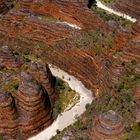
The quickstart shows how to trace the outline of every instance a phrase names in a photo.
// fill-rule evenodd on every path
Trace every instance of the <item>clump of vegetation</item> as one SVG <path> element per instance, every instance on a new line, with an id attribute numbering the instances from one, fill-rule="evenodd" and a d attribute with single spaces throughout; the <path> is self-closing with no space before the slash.
<path id="1" fill-rule="evenodd" d="M 116 0 L 100 0 L 102 3 L 109 7 L 111 7 L 118 1 Z"/>
<path id="2" fill-rule="evenodd" d="M 140 140 L 140 123 L 135 123 L 135 124 L 126 128 L 126 132 L 124 134 L 119 140 Z"/>
<path id="3" fill-rule="evenodd" d="M 5 75 L 1 74 L 4 73 L 10 73 L 8 74 L 13 73 L 14 70 L 12 69 L 8 69 L 10 70 L 6 70 L 0 71 L 0 75 L 1 79 L 5 79 L 5 81 L 0 81 L 0 88 L 10 92 L 11 93 L 15 93 L 17 91 L 19 84 L 20 79 L 18 77 L 12 76 L 8 79 L 5 78 Z"/>
<path id="4" fill-rule="evenodd" d="M 37 55 L 32 54 L 28 52 L 29 51 L 22 53 L 24 52 L 20 52 L 15 50 L 13 52 L 15 56 L 19 56 L 23 58 L 25 62 L 29 62 L 33 61 L 36 62 L 40 61 L 40 57 Z M 36 46 L 39 47 L 41 46 Z"/>
<path id="5" fill-rule="evenodd" d="M 125 134 L 124 135 L 120 140 L 127 140 L 125 139 L 132 140 L 139 140 L 140 138 L 140 124 L 138 123 L 134 125 L 131 125 L 135 123 L 135 118 L 133 114 L 133 112 L 136 106 L 134 101 L 133 100 L 133 90 L 136 84 L 140 82 L 140 75 L 134 73 L 133 71 L 133 67 L 135 67 L 135 64 L 132 60 L 132 63 L 127 63 L 121 62 L 123 67 L 124 74 L 120 81 L 115 85 L 114 84 L 114 88 L 110 89 L 109 91 L 102 94 L 96 98 L 94 99 L 90 106 L 88 103 L 86 106 L 86 111 L 83 115 L 83 116 L 78 119 L 74 124 L 70 126 L 66 129 L 65 130 L 66 131 L 73 129 L 76 133 L 73 137 L 74 137 L 74 140 L 80 138 L 82 134 L 88 130 L 91 130 L 93 126 L 92 126 L 94 118 L 99 115 L 110 110 L 113 110 L 123 117 L 126 122 L 127 125 Z M 60 131 L 60 134 L 55 136 L 53 140 L 59 139 L 63 137 L 64 133 L 64 130 L 63 132 L 62 134 Z M 89 136 L 88 139 L 90 139 Z"/>
<path id="6" fill-rule="evenodd" d="M 133 29 L 132 28 L 133 22 L 122 17 L 118 16 L 114 14 L 111 14 L 100 8 L 92 6 L 91 8 L 96 14 L 96 15 L 104 20 L 110 22 L 108 21 L 113 21 L 117 23 L 116 26 L 118 24 L 121 28 L 129 32 Z"/>
<path id="7" fill-rule="evenodd" d="M 58 78 L 57 77 L 57 81 L 56 85 L 58 94 L 58 99 L 60 100 L 56 101 L 56 102 L 54 106 L 54 110 L 53 108 L 54 112 L 58 113 L 56 114 L 60 113 L 58 114 L 65 112 L 63 111 L 69 110 L 77 103 L 78 103 L 80 99 L 80 95 L 73 90 L 69 87 L 68 83 L 67 83 L 62 80 Z"/>

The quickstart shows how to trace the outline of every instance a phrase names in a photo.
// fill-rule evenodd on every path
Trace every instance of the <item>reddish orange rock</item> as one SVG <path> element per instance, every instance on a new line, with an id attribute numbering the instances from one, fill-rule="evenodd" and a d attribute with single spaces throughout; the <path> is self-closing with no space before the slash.
<path id="1" fill-rule="evenodd" d="M 15 101 L 11 94 L 11 93 L 5 91 L 1 89 L 0 90 L 0 134 L 3 138 L 5 140 L 16 140 L 18 133 L 18 116 L 17 109 L 15 103 Z"/>
<path id="2" fill-rule="evenodd" d="M 16 58 L 8 46 L 2 46 L 4 47 L 0 47 L 0 67 L 3 68 L 9 68 L 7 69 L 13 68 L 17 68 L 19 65 L 18 59 Z"/>
<path id="3" fill-rule="evenodd" d="M 93 123 L 93 127 L 92 140 L 118 140 L 119 137 L 123 134 L 124 128 L 125 126 L 124 121 L 121 116 L 120 116 L 115 112 L 111 110 L 105 113 L 100 115 L 101 116 L 96 117 Z"/>
<path id="4" fill-rule="evenodd" d="M 20 5 L 21 9 L 19 9 L 23 12 L 28 13 L 30 10 L 31 6 L 33 2 L 33 0 L 20 0 Z"/>
<path id="5" fill-rule="evenodd" d="M 140 1 L 138 0 L 117 0 L 114 6 L 115 9 L 129 15 L 132 17 L 139 19 L 140 17 L 140 11 L 139 13 L 140 9 Z"/>
<path id="6" fill-rule="evenodd" d="M 36 78 L 39 83 L 41 83 L 48 93 L 49 97 L 52 99 L 54 99 L 56 96 L 56 92 L 55 87 L 56 79 L 52 74 L 50 70 L 48 65 L 45 65 L 39 62 L 36 63 L 32 62 L 30 66 L 30 70 L 29 70 L 33 77 L 34 76 Z"/>

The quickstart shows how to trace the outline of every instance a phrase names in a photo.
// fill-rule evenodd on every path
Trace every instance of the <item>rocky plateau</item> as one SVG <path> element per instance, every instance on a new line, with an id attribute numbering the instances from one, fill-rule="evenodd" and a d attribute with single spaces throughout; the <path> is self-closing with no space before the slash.
<path id="1" fill-rule="evenodd" d="M 139 93 L 140 89 L 140 20 L 132 24 L 130 32 L 122 28 L 118 24 L 114 24 L 113 17 L 110 22 L 105 20 L 96 14 L 97 7 L 93 10 L 89 8 L 90 1 L 85 0 L 81 1 L 47 0 L 25 0 L 15 1 L 1 0 L 0 3 L 0 134 L 4 140 L 24 140 L 40 132 L 49 126 L 53 122 L 52 111 L 52 105 L 57 99 L 56 79 L 52 74 L 48 66 L 49 63 L 53 64 L 72 75 L 78 78 L 87 88 L 92 90 L 95 101 L 87 108 L 87 112 L 80 117 L 81 121 L 86 124 L 86 129 L 74 130 L 73 136 L 73 140 L 78 140 L 81 135 L 87 136 L 89 140 L 118 140 L 126 131 L 126 127 L 131 126 L 135 123 L 140 121 L 140 97 Z M 138 19 L 139 19 L 140 4 L 138 0 L 118 0 L 113 7 L 118 10 Z M 74 28 L 68 25 L 70 24 L 80 28 L 78 29 Z M 63 138 L 60 136 L 56 140 Z M 125 97 L 126 104 L 123 102 Z M 128 118 L 132 116 L 132 120 Z"/>

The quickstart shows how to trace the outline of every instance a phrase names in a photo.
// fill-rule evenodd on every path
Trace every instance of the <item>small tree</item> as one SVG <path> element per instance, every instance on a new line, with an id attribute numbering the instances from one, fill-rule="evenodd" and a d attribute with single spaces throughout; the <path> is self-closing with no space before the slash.
<path id="1" fill-rule="evenodd" d="M 88 3 L 88 8 L 91 8 L 92 6 L 96 7 L 97 5 L 97 4 L 96 0 L 89 0 Z"/>

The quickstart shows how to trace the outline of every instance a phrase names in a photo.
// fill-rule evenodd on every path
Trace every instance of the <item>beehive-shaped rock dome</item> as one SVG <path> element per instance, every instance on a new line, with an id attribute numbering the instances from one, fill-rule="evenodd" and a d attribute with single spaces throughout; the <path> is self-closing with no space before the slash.
<path id="1" fill-rule="evenodd" d="M 94 122 L 93 123 L 93 140 L 118 140 L 118 138 L 122 135 L 124 128 L 124 122 L 121 116 L 120 116 L 116 113 L 113 111 L 111 110 L 95 118 Z"/>
<path id="2" fill-rule="evenodd" d="M 16 99 L 19 116 L 20 116 L 19 121 L 21 128 L 20 126 L 20 131 L 23 136 L 23 138 L 25 134 L 27 138 L 28 135 L 36 134 L 35 133 L 40 131 L 51 124 L 53 120 L 52 119 L 52 114 L 50 101 L 47 92 L 30 74 L 26 72 L 22 72 L 21 75 L 21 81 L 19 85 L 18 91 L 16 94 Z"/>
<path id="3" fill-rule="evenodd" d="M 17 130 L 17 110 L 16 110 L 14 98 L 12 97 L 11 93 L 5 91 L 1 89 L 0 90 L 0 135 L 3 136 L 3 139 L 10 140 L 8 139 L 14 140 L 16 138 Z"/>

